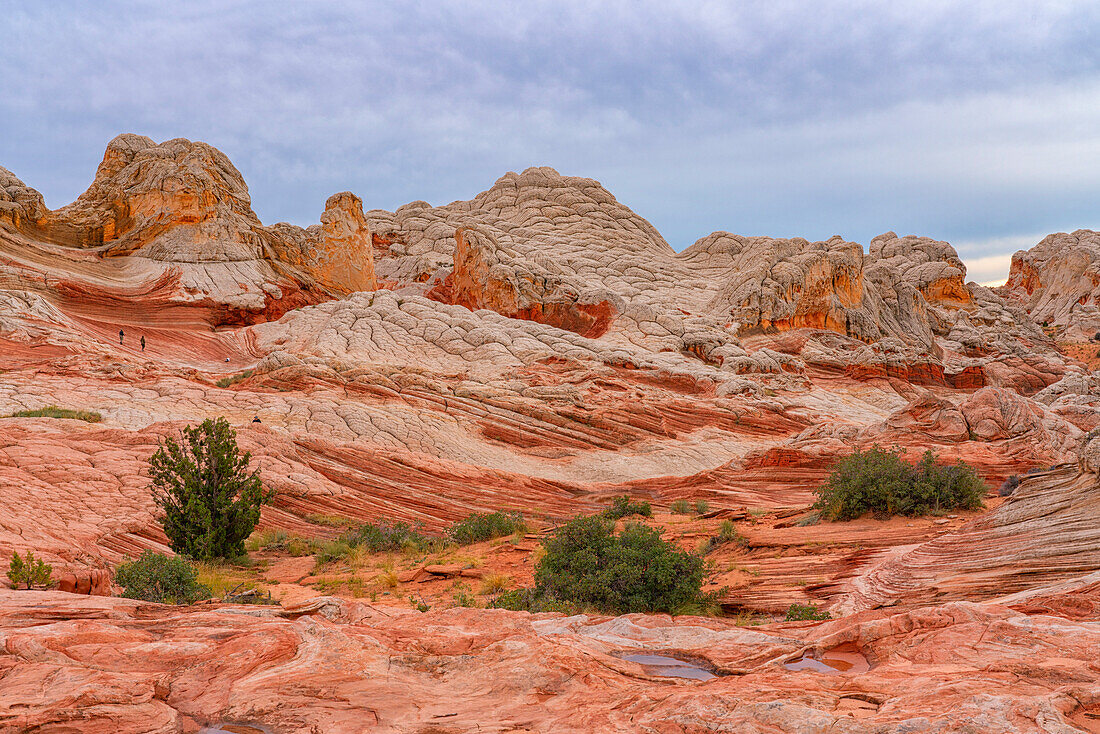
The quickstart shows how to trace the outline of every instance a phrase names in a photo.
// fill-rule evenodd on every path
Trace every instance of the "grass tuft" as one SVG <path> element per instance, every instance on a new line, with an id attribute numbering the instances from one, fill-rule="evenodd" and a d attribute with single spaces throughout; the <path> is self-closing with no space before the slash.
<path id="1" fill-rule="evenodd" d="M 487 574 L 482 580 L 480 591 L 481 595 L 491 595 L 498 594 L 507 590 L 511 585 L 511 579 L 508 575 L 500 573 Z"/>
<path id="2" fill-rule="evenodd" d="M 55 405 L 49 405 L 40 409 L 19 411 L 9 416 L 14 418 L 29 417 L 44 417 L 62 419 L 71 419 L 80 420 L 91 423 L 97 423 L 102 421 L 102 417 L 100 413 L 94 411 L 74 410 L 59 407 Z"/>
<path id="3" fill-rule="evenodd" d="M 747 545 L 747 539 L 737 531 L 732 521 L 725 520 L 721 523 L 718 535 L 705 539 L 700 543 L 698 551 L 700 555 L 707 555 L 722 546 L 732 543 L 741 546 Z"/>

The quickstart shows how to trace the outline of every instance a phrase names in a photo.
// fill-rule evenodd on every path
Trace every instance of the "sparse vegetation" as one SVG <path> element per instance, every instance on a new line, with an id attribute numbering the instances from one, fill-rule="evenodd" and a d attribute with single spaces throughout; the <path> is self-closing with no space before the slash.
<path id="1" fill-rule="evenodd" d="M 18 589 L 21 584 L 25 585 L 27 589 L 32 589 L 37 586 L 46 587 L 52 583 L 52 566 L 39 559 L 35 558 L 33 552 L 28 550 L 23 558 L 18 553 L 14 553 L 10 562 L 7 576 L 12 585 L 12 589 Z"/>
<path id="2" fill-rule="evenodd" d="M 317 551 L 320 546 L 317 541 L 289 533 L 283 530 L 268 529 L 261 532 L 254 533 L 245 541 L 245 549 L 250 552 L 261 550 L 283 551 L 293 557 L 299 557 L 309 555 Z"/>
<path id="3" fill-rule="evenodd" d="M 820 500 L 813 506 L 820 511 L 822 518 L 834 521 L 855 519 L 869 512 L 881 516 L 903 515 L 913 516 L 959 509 L 969 510 L 980 508 L 986 491 L 985 485 L 972 468 L 961 461 L 949 466 L 938 464 L 936 455 L 929 449 L 915 465 L 905 461 L 898 450 L 888 451 L 876 445 L 865 451 L 858 450 L 840 461 L 826 482 L 816 490 Z"/>
<path id="4" fill-rule="evenodd" d="M 453 524 L 447 531 L 447 539 L 458 545 L 467 545 L 527 531 L 527 526 L 522 515 L 517 512 L 498 512 L 489 513 L 475 513 L 460 521 Z"/>
<path id="5" fill-rule="evenodd" d="M 401 584 L 397 574 L 392 567 L 383 569 L 374 579 L 381 588 L 392 590 L 395 589 Z"/>
<path id="6" fill-rule="evenodd" d="M 49 405 L 43 408 L 32 410 L 24 410 L 13 413 L 10 417 L 17 418 L 42 417 L 79 420 L 91 423 L 97 423 L 102 421 L 102 417 L 100 413 L 93 411 L 65 409 L 54 405 Z"/>
<path id="7" fill-rule="evenodd" d="M 121 564 L 116 570 L 115 582 L 124 588 L 123 597 L 159 603 L 176 604 L 188 604 L 210 597 L 210 589 L 199 583 L 195 567 L 179 556 L 172 557 L 146 550 L 138 559 Z"/>
<path id="8" fill-rule="evenodd" d="M 242 381 L 252 376 L 253 374 L 253 370 L 249 369 L 235 375 L 222 378 L 216 381 L 217 388 L 225 388 Z"/>
<path id="9" fill-rule="evenodd" d="M 275 550 L 281 550 L 285 548 L 291 537 L 290 534 L 283 530 L 269 529 L 261 532 L 254 532 L 245 542 L 245 547 L 246 551 L 251 552 L 269 548 Z"/>
<path id="10" fill-rule="evenodd" d="M 305 519 L 311 523 L 327 527 L 352 527 L 356 525 L 356 521 L 346 517 L 314 513 L 305 516 Z"/>
<path id="11" fill-rule="evenodd" d="M 191 564 L 195 571 L 197 583 L 206 589 L 211 596 L 235 603 L 271 603 L 270 594 L 265 592 L 261 585 L 238 567 L 223 563 L 199 562 Z"/>
<path id="12" fill-rule="evenodd" d="M 555 612 L 567 614 L 574 614 L 584 612 L 585 608 L 576 603 L 547 598 L 531 588 L 520 588 L 502 592 L 491 598 L 488 607 L 518 611 L 528 611 L 533 613 L 548 612 Z"/>
<path id="13" fill-rule="evenodd" d="M 709 503 L 705 500 L 698 500 L 693 503 L 685 499 L 676 500 L 670 504 L 670 513 L 675 514 L 690 515 L 688 514 L 704 515 L 709 509 Z"/>
<path id="14" fill-rule="evenodd" d="M 632 501 L 629 496 L 619 496 L 614 498 L 611 506 L 602 513 L 605 518 L 613 520 L 621 519 L 625 517 L 634 516 L 652 517 L 652 509 L 649 501 Z"/>
<path id="15" fill-rule="evenodd" d="M 172 550 L 197 560 L 240 557 L 245 553 L 244 541 L 253 531 L 259 519 L 261 505 L 270 502 L 274 493 L 263 489 L 258 470 L 250 470 L 250 454 L 238 451 L 235 430 L 221 417 L 215 420 L 207 419 L 198 427 L 187 426 L 181 431 L 180 440 L 168 437 L 149 460 L 154 500 L 163 514 L 159 518 Z"/>
<path id="16" fill-rule="evenodd" d="M 743 546 L 747 544 L 745 537 L 738 532 L 733 522 L 729 520 L 723 520 L 719 528 L 719 533 L 716 535 L 701 541 L 698 551 L 701 555 L 705 556 L 720 547 L 731 543 Z"/>
<path id="17" fill-rule="evenodd" d="M 495 595 L 505 591 L 511 586 L 511 578 L 505 574 L 497 573 L 493 573 L 482 577 L 480 593 L 483 595 Z"/>
<path id="18" fill-rule="evenodd" d="M 790 606 L 786 612 L 785 621 L 822 621 L 832 619 L 831 614 L 827 611 L 819 609 L 816 605 L 810 604 L 806 605 L 794 603 Z"/>
<path id="19" fill-rule="evenodd" d="M 671 503 L 670 508 L 670 512 L 673 514 L 691 514 L 692 510 L 692 505 L 687 499 L 680 499 Z"/>
<path id="20" fill-rule="evenodd" d="M 315 547 L 315 556 L 318 564 L 322 565 L 348 559 L 353 555 L 365 553 L 400 552 L 411 554 L 423 554 L 437 552 L 443 549 L 446 543 L 444 539 L 426 535 L 407 523 L 382 520 L 375 523 L 364 523 L 343 533 L 334 540 L 321 543 Z"/>
<path id="21" fill-rule="evenodd" d="M 452 607 L 480 608 L 482 605 L 475 595 L 471 593 L 468 587 L 463 584 L 456 584 L 452 589 Z"/>

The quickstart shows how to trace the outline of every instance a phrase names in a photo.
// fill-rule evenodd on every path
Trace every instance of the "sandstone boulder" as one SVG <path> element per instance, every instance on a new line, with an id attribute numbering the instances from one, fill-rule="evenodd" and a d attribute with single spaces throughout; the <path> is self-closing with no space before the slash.
<path id="1" fill-rule="evenodd" d="M 109 571 L 105 569 L 83 569 L 74 571 L 63 571 L 52 574 L 59 590 L 65 592 L 97 596 L 110 596 L 112 591 L 111 584 L 111 576 Z"/>

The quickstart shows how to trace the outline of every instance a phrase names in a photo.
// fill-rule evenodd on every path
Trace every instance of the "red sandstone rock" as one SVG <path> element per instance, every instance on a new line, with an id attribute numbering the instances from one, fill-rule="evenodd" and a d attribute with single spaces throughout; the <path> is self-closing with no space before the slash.
<path id="1" fill-rule="evenodd" d="M 958 603 L 903 612 L 871 612 L 832 622 L 743 628 L 724 620 L 633 615 L 617 618 L 539 616 L 495 610 L 456 609 L 419 613 L 323 599 L 302 608 L 238 610 L 175 607 L 52 593 L 0 591 L 0 639 L 7 654 L 0 659 L 0 724 L 10 730 L 61 730 L 65 725 L 88 733 L 175 732 L 201 723 L 235 722 L 265 726 L 277 731 L 378 732 L 499 730 L 572 732 L 703 731 L 714 729 L 802 733 L 810 728 L 861 733 L 922 726 L 979 732 L 1065 732 L 1100 708 L 1093 649 L 1100 643 L 1095 623 L 1063 617 L 1030 616 L 1003 606 Z M 639 652 L 691 659 L 722 675 L 703 683 L 655 676 L 622 656 Z M 824 657 L 839 647 L 871 661 L 867 672 L 836 675 L 787 669 L 784 664 L 808 654 Z"/>
<path id="2" fill-rule="evenodd" d="M 60 591 L 97 596 L 111 596 L 111 573 L 104 569 L 87 569 L 74 572 L 64 571 L 54 573 L 53 577 Z"/>

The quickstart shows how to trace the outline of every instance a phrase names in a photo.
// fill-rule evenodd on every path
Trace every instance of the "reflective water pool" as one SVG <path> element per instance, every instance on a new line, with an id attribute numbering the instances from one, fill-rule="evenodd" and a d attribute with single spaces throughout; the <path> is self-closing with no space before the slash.
<path id="1" fill-rule="evenodd" d="M 639 664 L 649 676 L 672 677 L 700 680 L 709 680 L 716 677 L 712 672 L 697 664 L 663 655 L 644 653 L 624 654 L 621 659 Z"/>
<path id="2" fill-rule="evenodd" d="M 854 644 L 846 643 L 814 656 L 812 652 L 804 655 L 794 660 L 784 663 L 784 667 L 789 670 L 810 670 L 826 674 L 859 673 L 868 671 L 871 667 L 870 662 Z"/>

